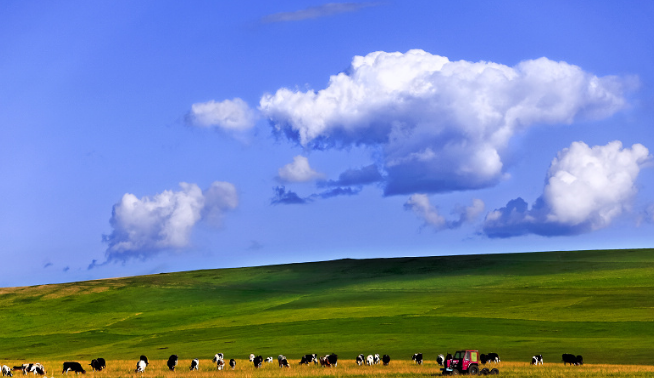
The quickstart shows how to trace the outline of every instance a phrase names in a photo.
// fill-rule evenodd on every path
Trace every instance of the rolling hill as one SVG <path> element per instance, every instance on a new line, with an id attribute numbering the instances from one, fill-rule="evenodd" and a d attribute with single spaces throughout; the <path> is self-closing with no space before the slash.
<path id="1" fill-rule="evenodd" d="M 503 360 L 528 361 L 533 354 L 543 353 L 546 361 L 558 361 L 562 353 L 582 354 L 587 362 L 651 364 L 654 337 L 654 249 L 641 249 L 454 256 L 336 261 L 231 269 L 205 270 L 41 286 L 0 289 L 0 360 L 16 360 L 32 358 L 67 359 L 88 359 L 98 357 L 128 359 L 146 353 L 152 359 L 166 359 L 169 354 L 211 356 L 216 352 L 244 356 L 254 353 L 265 355 L 285 354 L 294 359 L 303 354 L 334 352 L 347 359 L 361 353 L 388 353 L 398 359 L 408 359 L 415 352 L 423 352 L 428 359 L 461 348 L 476 348 L 483 352 L 498 352 Z"/>

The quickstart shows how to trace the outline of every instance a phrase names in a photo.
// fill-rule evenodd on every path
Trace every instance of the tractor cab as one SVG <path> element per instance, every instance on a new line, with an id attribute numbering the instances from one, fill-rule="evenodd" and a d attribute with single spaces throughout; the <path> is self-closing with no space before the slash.
<path id="1" fill-rule="evenodd" d="M 450 359 L 446 360 L 444 364 L 445 368 L 441 369 L 443 375 L 449 375 L 468 374 L 475 375 L 479 373 L 479 354 L 478 350 L 462 350 L 454 352 L 456 353 Z"/>

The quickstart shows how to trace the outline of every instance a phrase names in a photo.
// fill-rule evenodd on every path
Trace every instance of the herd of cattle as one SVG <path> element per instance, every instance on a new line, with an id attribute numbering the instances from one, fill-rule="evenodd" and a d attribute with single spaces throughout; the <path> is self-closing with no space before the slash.
<path id="1" fill-rule="evenodd" d="M 13 377 L 13 371 L 22 371 L 23 375 L 30 373 L 41 375 L 46 375 L 46 368 L 40 363 L 32 363 L 11 367 L 2 364 L 2 376 Z M 307 354 L 301 357 L 300 365 L 319 364 L 324 367 L 335 367 L 338 363 L 338 356 L 332 353 L 319 358 L 316 354 Z M 382 363 L 386 367 L 390 362 L 390 356 L 385 354 L 381 357 L 377 354 L 365 356 L 360 353 L 355 359 L 356 365 L 374 365 Z M 226 365 L 223 353 L 217 353 L 211 361 L 216 364 L 217 370 L 223 370 L 227 364 L 233 370 L 236 366 L 236 360 L 231 358 Z M 72 372 L 85 374 L 86 372 L 79 362 L 64 362 L 62 374 Z M 583 359 L 582 355 L 562 354 L 563 365 L 583 365 Z M 264 362 L 269 363 L 273 362 L 273 357 L 264 358 L 250 353 L 249 360 L 256 368 L 260 368 Z M 479 359 L 482 364 L 491 363 L 499 363 L 500 359 L 497 353 L 479 354 Z M 101 371 L 107 368 L 105 358 L 92 359 L 90 365 L 94 371 Z M 148 358 L 143 354 L 137 363 L 135 372 L 143 373 L 149 364 Z M 167 365 L 170 371 L 175 371 L 178 361 L 178 355 L 171 355 L 167 361 Z M 284 355 L 278 355 L 277 360 L 280 368 L 290 367 L 288 360 Z M 440 354 L 435 361 L 442 367 L 446 361 L 452 358 L 451 354 L 444 355 Z M 543 365 L 542 355 L 533 355 L 530 365 Z M 419 365 L 423 364 L 423 353 L 417 353 L 412 356 L 412 361 Z M 190 366 L 189 370 L 199 370 L 199 359 L 193 359 Z"/>

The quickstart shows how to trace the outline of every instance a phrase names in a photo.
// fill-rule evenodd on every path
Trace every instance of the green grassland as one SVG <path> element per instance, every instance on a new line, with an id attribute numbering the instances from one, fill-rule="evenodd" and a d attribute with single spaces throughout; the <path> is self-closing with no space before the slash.
<path id="1" fill-rule="evenodd" d="M 504 361 L 528 361 L 532 355 L 542 353 L 546 362 L 560 361 L 561 353 L 583 354 L 586 363 L 654 364 L 654 249 L 586 251 L 336 261 L 233 269 L 206 270 L 53 285 L 0 289 L 0 361 L 28 359 L 83 360 L 101 356 L 108 359 L 135 359 L 146 353 L 150 359 L 164 359 L 174 353 L 183 358 L 210 358 L 218 351 L 240 359 L 254 352 L 265 356 L 283 354 L 294 360 L 304 353 L 337 353 L 341 358 L 352 359 L 359 353 L 386 353 L 397 359 L 409 359 L 414 352 L 423 352 L 427 359 L 462 348 L 475 348 L 483 352 L 498 352 Z"/>

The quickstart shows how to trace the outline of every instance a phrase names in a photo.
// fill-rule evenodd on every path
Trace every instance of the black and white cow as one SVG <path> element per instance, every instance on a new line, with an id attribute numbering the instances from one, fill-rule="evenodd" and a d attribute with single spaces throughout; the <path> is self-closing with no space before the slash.
<path id="1" fill-rule="evenodd" d="M 333 366 L 337 366 L 338 356 L 335 354 L 333 353 L 326 356 L 326 357 L 331 365 Z"/>
<path id="2" fill-rule="evenodd" d="M 423 362 L 423 354 L 421 353 L 415 353 L 412 357 L 412 362 L 413 360 L 416 364 L 421 365 Z"/>
<path id="3" fill-rule="evenodd" d="M 487 361 L 488 362 L 499 363 L 500 361 L 499 355 L 496 353 L 489 353 L 486 355 Z M 481 355 L 480 358 L 481 360 Z M 482 362 L 483 364 L 483 361 Z"/>
<path id="4" fill-rule="evenodd" d="M 106 368 L 106 363 L 104 358 L 96 358 L 98 359 L 93 359 L 90 364 L 90 365 L 94 371 L 100 371 Z"/>
<path id="5" fill-rule="evenodd" d="M 250 354 L 249 359 L 250 362 L 253 362 L 255 357 L 255 356 L 254 354 Z"/>
<path id="6" fill-rule="evenodd" d="M 288 362 L 286 356 L 282 355 L 279 355 L 278 358 L 278 363 L 280 368 L 286 367 L 290 367 Z"/>
<path id="7" fill-rule="evenodd" d="M 268 357 L 263 361 L 267 363 L 271 363 L 273 362 L 273 358 L 274 357 L 270 356 Z"/>
<path id="8" fill-rule="evenodd" d="M 259 355 L 260 356 L 253 357 L 252 361 L 254 365 L 255 368 L 260 368 L 262 364 L 263 360 L 263 357 Z"/>
<path id="9" fill-rule="evenodd" d="M 444 366 L 445 360 L 445 356 L 441 354 L 440 353 L 437 357 L 437 362 L 440 366 Z"/>
<path id="10" fill-rule="evenodd" d="M 72 371 L 76 373 L 80 373 L 85 374 L 86 372 L 82 367 L 82 365 L 78 362 L 65 362 L 64 361 L 63 366 L 62 374 L 66 373 L 66 375 L 68 371 Z"/>
<path id="11" fill-rule="evenodd" d="M 385 355 L 382 356 L 382 361 L 384 366 L 388 366 L 390 362 L 390 356 L 385 354 Z"/>
<path id="12" fill-rule="evenodd" d="M 314 362 L 314 364 L 317 364 L 318 362 L 317 355 L 315 354 L 307 354 L 301 357 L 300 365 L 306 364 L 308 365 L 309 363 Z"/>
<path id="13" fill-rule="evenodd" d="M 8 366 L 6 365 L 2 365 L 1 369 L 2 373 L 2 376 L 6 376 L 13 377 L 12 369 Z"/>
<path id="14" fill-rule="evenodd" d="M 233 371 L 235 369 L 236 363 L 235 359 L 230 359 L 229 364 Z"/>
<path id="15" fill-rule="evenodd" d="M 145 361 L 147 360 L 140 359 L 137 363 L 137 365 L 135 371 L 135 372 L 139 373 L 143 373 L 145 369 L 148 364 L 149 363 Z"/>
<path id="16" fill-rule="evenodd" d="M 216 363 L 216 366 L 217 370 L 223 370 L 225 364 L 224 361 L 224 357 L 223 353 L 217 353 L 212 360 L 212 362 Z"/>
<path id="17" fill-rule="evenodd" d="M 171 355 L 168 360 L 167 363 L 167 365 L 170 371 L 175 371 L 178 361 L 178 356 L 176 355 Z"/>
<path id="18" fill-rule="evenodd" d="M 366 359 L 366 365 L 368 365 L 369 366 L 374 364 L 374 356 L 372 355 L 368 355 Z"/>
<path id="19" fill-rule="evenodd" d="M 22 370 L 23 374 L 24 375 L 25 375 L 30 372 L 34 374 L 45 375 L 45 368 L 39 363 L 31 363 L 29 364 L 22 364 L 22 366 L 17 366 L 13 368 L 16 370 Z"/>
<path id="20" fill-rule="evenodd" d="M 543 358 L 541 353 L 540 355 L 536 355 L 532 356 L 531 365 L 543 365 Z"/>
<path id="21" fill-rule="evenodd" d="M 196 358 L 191 361 L 191 365 L 189 369 L 190 371 L 197 370 L 195 371 L 199 370 L 199 359 Z"/>
<path id="22" fill-rule="evenodd" d="M 375 354 L 374 357 L 374 364 L 379 364 L 381 360 L 379 354 Z"/>
<path id="23" fill-rule="evenodd" d="M 356 357 L 356 364 L 360 366 L 364 364 L 365 356 L 362 354 L 361 354 Z"/>

